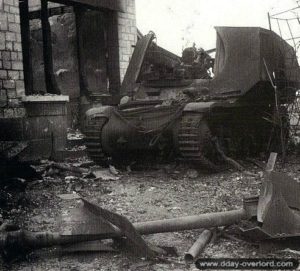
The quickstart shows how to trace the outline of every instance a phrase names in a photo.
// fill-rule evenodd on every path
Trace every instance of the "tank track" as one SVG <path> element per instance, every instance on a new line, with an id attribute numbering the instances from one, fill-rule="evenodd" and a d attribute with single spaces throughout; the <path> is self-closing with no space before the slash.
<path id="1" fill-rule="evenodd" d="M 207 156 L 214 147 L 212 144 L 210 131 L 203 115 L 198 113 L 184 112 L 179 125 L 177 135 L 175 139 L 177 143 L 177 149 L 181 157 L 178 159 L 187 163 L 191 163 L 195 165 L 204 167 L 212 171 L 218 171 L 219 169 Z M 101 143 L 101 131 L 106 122 L 106 118 L 97 118 L 89 121 L 85 128 L 85 144 L 87 148 L 88 156 L 97 164 L 105 166 L 108 164 L 109 158 L 104 152 Z"/>
<path id="2" fill-rule="evenodd" d="M 184 112 L 181 121 L 179 125 L 178 134 L 177 144 L 178 150 L 181 156 L 180 160 L 184 162 L 190 163 L 204 167 L 212 171 L 217 171 L 220 169 L 206 156 L 215 148 L 212 144 L 210 130 L 204 118 L 203 114 L 190 112 Z"/>
<path id="3" fill-rule="evenodd" d="M 107 165 L 108 161 L 108 157 L 107 156 L 103 151 L 102 145 L 101 142 L 101 133 L 102 129 L 105 124 L 106 120 L 105 118 L 101 118 L 94 120 L 90 120 L 86 126 L 85 127 L 85 145 L 87 149 L 88 156 L 92 159 L 93 162 L 100 165 Z"/>

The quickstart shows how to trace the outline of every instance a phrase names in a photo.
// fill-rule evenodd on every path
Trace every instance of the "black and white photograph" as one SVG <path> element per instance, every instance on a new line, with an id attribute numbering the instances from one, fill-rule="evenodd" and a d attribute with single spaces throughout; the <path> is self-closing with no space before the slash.
<path id="1" fill-rule="evenodd" d="M 300 0 L 15 0 L 0 0 L 0 271 L 183 271 L 212 270 L 300 270 Z"/>

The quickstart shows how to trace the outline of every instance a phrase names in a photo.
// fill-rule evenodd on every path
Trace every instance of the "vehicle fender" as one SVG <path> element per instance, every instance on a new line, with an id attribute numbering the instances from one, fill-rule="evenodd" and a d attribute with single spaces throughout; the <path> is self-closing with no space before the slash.
<path id="1" fill-rule="evenodd" d="M 85 114 L 87 120 L 88 119 L 100 118 L 102 117 L 106 118 L 110 118 L 110 115 L 111 117 L 113 110 L 114 112 L 114 107 L 112 106 L 101 106 L 99 107 L 95 107 L 88 110 L 87 110 Z"/>
<path id="2" fill-rule="evenodd" d="M 211 108 L 215 106 L 216 104 L 216 102 L 191 102 L 186 105 L 183 110 L 185 112 L 201 112 L 199 113 L 209 112 Z"/>

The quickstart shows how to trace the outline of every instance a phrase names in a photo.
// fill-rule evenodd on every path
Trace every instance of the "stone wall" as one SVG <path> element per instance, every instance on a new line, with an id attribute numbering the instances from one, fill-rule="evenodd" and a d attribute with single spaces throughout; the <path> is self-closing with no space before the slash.
<path id="1" fill-rule="evenodd" d="M 122 81 L 126 72 L 130 59 L 134 49 L 134 45 L 136 44 L 137 40 L 136 14 L 135 5 L 135 0 L 123 0 L 127 2 L 124 6 L 125 10 L 126 8 L 125 13 L 118 12 L 118 26 L 119 46 L 120 68 L 120 77 Z"/>
<path id="2" fill-rule="evenodd" d="M 19 0 L 0 0 L 0 105 L 1 111 L 0 117 L 6 117 L 10 118 L 15 116 L 18 117 L 24 114 L 24 111 L 18 107 L 20 107 L 20 98 L 25 95 L 24 80 L 23 72 L 22 51 L 19 9 Z"/>

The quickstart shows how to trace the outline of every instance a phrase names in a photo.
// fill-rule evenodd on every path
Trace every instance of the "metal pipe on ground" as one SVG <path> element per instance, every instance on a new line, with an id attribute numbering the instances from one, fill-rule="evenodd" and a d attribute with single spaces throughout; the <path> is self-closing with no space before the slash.
<path id="1" fill-rule="evenodd" d="M 239 222 L 244 219 L 248 219 L 248 213 L 243 209 L 231 211 L 212 213 L 169 219 L 135 223 L 133 225 L 136 230 L 139 234 L 144 235 L 159 233 L 180 231 L 196 229 L 217 227 L 231 225 Z M 123 236 L 122 230 L 117 228 L 113 231 L 99 234 L 66 235 L 61 235 L 57 233 L 39 232 L 35 233 L 21 230 L 19 231 L 5 232 L 0 233 L 0 249 L 6 249 L 6 245 L 12 240 L 16 247 L 23 246 L 34 248 L 39 248 L 60 245 L 65 245 L 85 241 L 89 241 L 114 238 Z"/>
<path id="2" fill-rule="evenodd" d="M 211 228 L 215 227 L 231 225 L 240 222 L 241 220 L 248 219 L 249 215 L 245 209 L 241 209 L 239 210 L 235 210 L 222 212 L 210 213 L 198 215 L 169 219 L 160 220 L 144 222 L 134 223 L 133 224 L 135 228 L 140 234 L 144 235 L 157 233 L 172 232 L 177 231 L 190 230 L 204 228 Z"/>
<path id="3" fill-rule="evenodd" d="M 184 258 L 187 263 L 193 263 L 198 258 L 200 254 L 204 249 L 211 239 L 213 234 L 211 230 L 209 230 L 205 229 L 200 235 L 196 242 L 193 245 L 189 250 L 190 251 L 186 252 Z"/>

